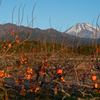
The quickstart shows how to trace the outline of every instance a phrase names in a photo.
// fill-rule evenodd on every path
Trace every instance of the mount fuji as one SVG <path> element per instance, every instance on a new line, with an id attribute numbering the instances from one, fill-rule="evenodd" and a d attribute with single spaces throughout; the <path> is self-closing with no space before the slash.
<path id="1" fill-rule="evenodd" d="M 95 40 L 96 27 L 93 26 L 87 23 L 78 23 L 76 24 L 64 32 L 66 34 L 72 35 L 77 37 L 86 38 L 92 38 L 93 39 L 94 38 Z M 97 28 L 97 38 L 100 38 L 100 29 Z"/>

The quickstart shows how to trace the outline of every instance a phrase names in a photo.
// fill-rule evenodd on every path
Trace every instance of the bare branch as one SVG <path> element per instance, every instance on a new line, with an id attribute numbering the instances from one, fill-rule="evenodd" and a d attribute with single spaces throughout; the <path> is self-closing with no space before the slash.
<path id="1" fill-rule="evenodd" d="M 2 0 L 0 0 L 0 7 L 1 5 Z"/>
<path id="2" fill-rule="evenodd" d="M 15 6 L 12 13 L 12 25 L 13 23 L 13 14 L 16 7 L 17 6 Z M 13 26 L 12 27 L 13 29 Z"/>
<path id="3" fill-rule="evenodd" d="M 26 4 L 25 4 L 23 8 L 22 15 L 22 19 L 20 25 L 21 25 L 23 20 L 24 14 L 24 8 Z"/>

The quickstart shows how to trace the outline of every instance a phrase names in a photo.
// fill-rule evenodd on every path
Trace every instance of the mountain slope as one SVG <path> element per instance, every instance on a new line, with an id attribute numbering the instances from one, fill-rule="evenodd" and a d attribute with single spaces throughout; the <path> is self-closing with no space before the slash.
<path id="1" fill-rule="evenodd" d="M 1 40 L 4 41 L 4 40 L 8 41 L 13 40 L 11 41 L 15 40 L 15 37 L 14 37 L 17 33 L 19 37 L 22 33 L 23 34 L 22 37 L 19 38 L 19 41 L 23 41 L 22 40 L 27 38 L 30 33 L 31 33 L 31 35 L 29 39 L 27 40 L 30 41 L 36 41 L 37 37 L 39 41 L 40 39 L 40 42 L 44 42 L 44 40 L 49 43 L 51 43 L 53 40 L 53 43 L 66 44 L 68 46 L 84 45 L 88 44 L 92 44 L 93 39 L 92 41 L 92 39 L 88 39 L 82 38 L 82 39 L 79 37 L 72 36 L 68 34 L 64 34 L 56 30 L 51 28 L 51 29 L 42 30 L 38 28 L 31 28 L 22 26 L 18 26 L 14 24 L 8 23 L 7 24 L 1 25 L 0 26 L 1 27 L 0 30 L 1 31 L 3 30 L 5 34 L 4 36 L 4 34 L 0 35 L 1 37 L 2 35 Z M 10 36 L 11 37 L 7 37 L 11 34 L 10 31 L 11 28 L 14 30 L 15 34 Z"/>
<path id="2" fill-rule="evenodd" d="M 95 40 L 96 27 L 93 26 L 87 23 L 78 23 L 76 24 L 72 27 L 65 31 L 65 33 L 70 34 L 68 35 L 72 35 L 83 38 L 94 38 Z M 98 28 L 97 31 L 97 38 L 100 38 L 100 31 Z"/>

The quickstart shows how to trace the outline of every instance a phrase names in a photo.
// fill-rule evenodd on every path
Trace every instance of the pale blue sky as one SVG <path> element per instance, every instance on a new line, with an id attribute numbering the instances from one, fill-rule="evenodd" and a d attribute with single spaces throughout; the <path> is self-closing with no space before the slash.
<path id="1" fill-rule="evenodd" d="M 20 10 L 20 17 L 21 19 L 22 15 L 23 6 L 26 4 L 24 11 L 24 17 L 23 21 L 21 25 L 28 26 L 27 23 L 27 14 L 29 23 L 32 19 L 32 10 L 34 6 L 35 2 L 36 4 L 33 16 L 37 18 L 34 20 L 34 24 L 33 28 L 37 28 L 44 29 L 50 28 L 50 26 L 49 19 L 51 15 L 51 28 L 57 29 L 59 31 L 64 32 L 64 31 L 77 23 L 87 23 L 92 24 L 93 18 L 94 20 L 94 24 L 92 25 L 96 26 L 96 22 L 97 18 L 100 13 L 100 0 L 2 0 L 2 2 L 0 8 L 0 24 L 5 23 L 12 23 L 12 12 L 15 6 L 16 6 L 14 13 L 13 19 L 13 23 L 18 25 L 18 12 L 20 4 L 22 3 Z M 100 21 L 97 23 L 100 24 Z"/>

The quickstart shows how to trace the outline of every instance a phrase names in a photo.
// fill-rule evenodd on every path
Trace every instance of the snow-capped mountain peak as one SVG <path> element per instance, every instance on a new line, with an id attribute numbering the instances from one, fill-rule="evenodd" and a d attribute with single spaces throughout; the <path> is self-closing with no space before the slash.
<path id="1" fill-rule="evenodd" d="M 67 31 L 63 32 L 66 33 L 70 35 L 73 35 L 84 38 L 95 38 L 96 27 L 93 26 L 87 23 L 79 23 L 75 24 L 73 27 L 69 28 Z M 97 27 L 97 38 L 99 38 L 100 36 L 100 31 Z"/>

